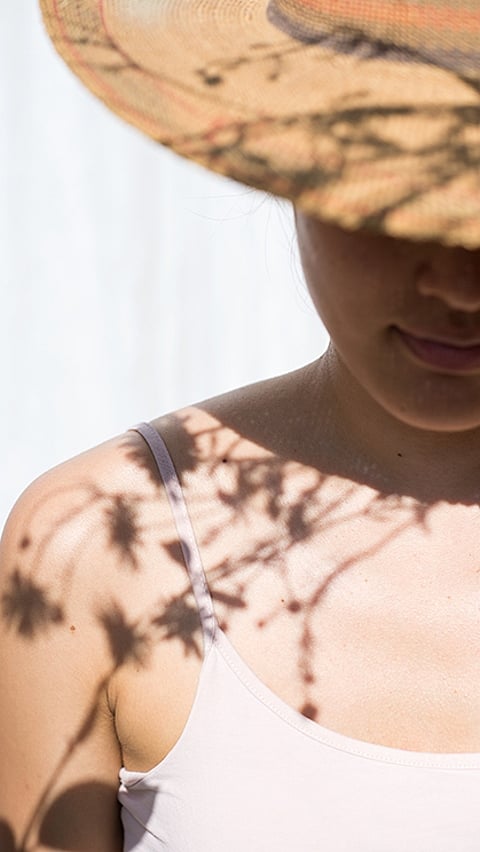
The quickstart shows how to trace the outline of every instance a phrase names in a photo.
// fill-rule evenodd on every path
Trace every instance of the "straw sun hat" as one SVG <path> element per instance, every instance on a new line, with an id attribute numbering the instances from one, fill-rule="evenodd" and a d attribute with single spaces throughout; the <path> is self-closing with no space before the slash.
<path id="1" fill-rule="evenodd" d="M 40 0 L 46 27 L 59 53 L 81 80 L 117 114 L 163 145 L 217 172 L 294 201 L 301 209 L 349 229 L 363 228 L 404 238 L 430 240 L 473 248 L 480 247 L 480 2 L 476 0 Z"/>

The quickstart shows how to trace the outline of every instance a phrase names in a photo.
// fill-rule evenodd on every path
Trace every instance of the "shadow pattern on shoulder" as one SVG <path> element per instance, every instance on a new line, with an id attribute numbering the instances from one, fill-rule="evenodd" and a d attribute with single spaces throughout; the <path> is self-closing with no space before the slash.
<path id="1" fill-rule="evenodd" d="M 202 469 L 202 477 L 213 484 L 215 499 L 222 508 L 222 520 L 218 522 L 211 510 L 212 491 L 203 506 L 201 488 L 197 495 L 195 515 L 200 546 L 213 547 L 224 530 L 226 517 L 236 522 L 249 516 L 252 505 L 259 504 L 278 534 L 253 537 L 239 555 L 231 551 L 209 566 L 208 579 L 212 597 L 222 613 L 219 626 L 228 631 L 229 616 L 249 608 L 249 588 L 260 570 L 275 571 L 282 590 L 282 600 L 274 603 L 255 626 L 262 631 L 286 610 L 298 621 L 298 672 L 304 687 L 302 714 L 316 720 L 321 712 L 311 695 L 315 677 L 311 662 L 316 646 L 314 622 L 319 602 L 337 577 L 384 547 L 410 524 L 426 524 L 428 508 L 409 512 L 370 548 L 358 550 L 324 574 L 309 592 L 301 597 L 289 586 L 288 559 L 291 550 L 317 534 L 356 519 L 345 514 L 348 488 L 338 500 L 328 496 L 329 471 L 311 470 L 308 484 L 292 498 L 288 481 L 289 459 L 268 451 L 248 457 L 237 458 L 240 436 L 234 437 L 225 446 L 224 424 L 190 435 L 187 420 L 177 420 L 182 451 L 176 461 L 179 480 Z M 81 548 L 89 546 L 95 536 L 114 557 L 118 571 L 142 574 L 142 545 L 147 532 L 142 520 L 144 507 L 156 498 L 135 492 L 101 490 L 97 484 L 86 482 L 77 484 L 75 504 L 39 540 L 31 528 L 23 529 L 15 564 L 2 566 L 6 576 L 0 600 L 0 613 L 7 631 L 15 631 L 23 642 L 30 643 L 68 624 L 71 585 L 81 556 Z M 35 852 L 35 839 L 54 848 L 87 852 L 81 824 L 77 826 L 77 814 L 111 806 L 112 791 L 100 784 L 84 784 L 67 789 L 51 801 L 51 787 L 65 769 L 74 753 L 90 735 L 98 713 L 99 699 L 112 676 L 127 664 L 146 667 L 154 642 L 180 640 L 185 654 L 201 655 L 198 615 L 178 541 L 172 540 L 158 545 L 158 565 L 162 563 L 162 551 L 176 562 L 185 579 L 181 590 L 134 621 L 116 600 L 98 609 L 95 617 L 109 649 L 110 669 L 95 690 L 86 713 L 38 800 L 22 838 L 16 842 L 11 826 L 0 821 L 0 847 L 3 852 Z M 97 520 L 64 566 L 58 586 L 53 590 L 42 576 L 42 564 L 55 537 L 64 534 L 69 525 L 90 514 L 93 506 L 100 511 L 101 524 Z M 122 463 L 142 469 L 154 485 L 161 489 L 159 473 L 148 448 L 126 440 Z M 378 493 L 361 511 L 361 518 L 389 519 L 397 506 L 396 495 Z M 218 474 L 228 470 L 228 481 Z"/>

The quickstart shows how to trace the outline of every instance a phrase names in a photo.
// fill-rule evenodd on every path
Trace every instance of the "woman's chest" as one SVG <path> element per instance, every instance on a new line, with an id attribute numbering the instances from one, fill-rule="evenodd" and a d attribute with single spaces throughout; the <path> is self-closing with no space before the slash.
<path id="1" fill-rule="evenodd" d="M 474 545 L 464 535 L 458 547 L 427 546 L 423 537 L 402 534 L 385 542 L 377 550 L 363 539 L 361 551 L 353 536 L 349 544 L 324 537 L 295 555 L 291 553 L 269 565 L 239 561 L 236 569 L 216 571 L 210 567 L 209 583 L 218 622 L 244 662 L 275 697 L 326 728 L 355 739 L 401 749 L 426 752 L 480 752 L 480 576 L 470 556 Z M 123 678 L 118 701 L 120 732 L 126 766 L 145 772 L 165 757 L 180 738 L 190 716 L 202 665 L 201 656 L 185 646 L 179 621 L 178 634 L 160 647 L 148 669 L 129 673 Z"/>
<path id="2" fill-rule="evenodd" d="M 417 754 L 376 747 L 333 734 L 304 718 L 303 725 L 243 671 L 227 646 L 225 656 L 215 653 L 209 656 L 187 728 L 166 760 L 143 778 L 123 772 L 120 800 L 123 804 L 127 843 L 138 834 L 139 824 L 152 836 L 147 848 L 177 850 L 252 850 L 264 852 L 300 849 L 310 852 L 345 852 L 354 848 L 360 852 L 404 852 L 405 848 L 422 852 L 449 852 L 454 847 L 466 852 L 476 850 L 480 826 L 478 809 L 479 757 Z"/>
<path id="3" fill-rule="evenodd" d="M 218 618 L 235 648 L 264 683 L 285 702 L 321 724 L 352 737 L 389 746 L 420 751 L 480 751 L 480 562 L 476 559 L 480 529 L 472 513 L 437 511 L 419 523 L 408 508 L 403 512 L 358 513 L 350 519 L 344 506 L 342 512 L 310 530 L 308 535 L 280 551 L 274 544 L 271 551 L 258 549 L 257 559 L 239 558 L 237 570 L 212 574 L 210 583 Z"/>

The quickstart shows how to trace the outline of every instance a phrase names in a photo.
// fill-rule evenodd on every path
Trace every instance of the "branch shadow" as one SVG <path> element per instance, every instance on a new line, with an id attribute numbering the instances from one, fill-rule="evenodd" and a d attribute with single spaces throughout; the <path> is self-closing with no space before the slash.
<path id="1" fill-rule="evenodd" d="M 388 175 L 392 174 L 386 204 L 372 201 L 369 210 L 361 197 L 344 212 L 343 225 L 386 233 L 388 224 L 396 214 L 413 216 L 430 195 L 457 183 L 459 197 L 467 203 L 452 203 L 443 230 L 467 227 L 478 214 L 471 202 L 480 191 L 477 129 L 480 122 L 480 104 L 471 98 L 480 94 L 479 57 L 474 45 L 463 50 L 442 41 L 412 39 L 409 27 L 400 45 L 387 35 L 362 26 L 354 12 L 339 23 L 338 15 L 316 10 L 296 20 L 275 0 L 269 0 L 265 16 L 285 38 L 246 43 L 236 52 L 221 53 L 197 68 L 185 68 L 181 74 L 176 66 L 160 72 L 147 71 L 124 54 L 94 15 L 69 32 L 67 41 L 51 20 L 49 33 L 60 52 L 69 56 L 72 45 L 90 49 L 89 62 L 101 77 L 138 75 L 147 86 L 160 83 L 192 100 L 205 117 L 192 133 L 169 129 L 152 136 L 162 145 L 256 189 L 295 201 L 301 208 L 317 191 L 323 203 L 338 186 L 341 190 L 367 179 L 388 184 Z M 369 84 L 348 82 L 348 91 L 315 110 L 295 106 L 286 112 L 283 80 L 288 88 L 300 64 L 299 56 L 311 63 L 310 69 L 315 78 L 321 79 L 323 61 L 328 66 L 334 55 L 355 57 L 359 63 L 380 63 L 438 69 L 451 81 L 461 84 L 457 103 L 439 100 L 432 106 L 430 95 L 425 102 L 399 108 L 382 106 L 383 94 Z M 402 117 L 417 129 L 406 142 L 390 142 L 388 124 Z M 254 109 L 243 93 L 250 90 L 252 81 L 267 92 L 263 104 Z M 435 129 L 442 121 L 446 129 L 434 143 L 422 142 L 417 128 Z M 210 118 L 213 109 L 223 108 L 223 120 L 213 127 Z M 164 120 L 151 105 L 152 126 L 164 127 Z M 298 151 L 312 150 L 307 165 L 300 165 Z M 414 170 L 412 166 L 411 145 L 416 143 Z M 341 204 L 346 208 L 346 192 L 340 195 Z M 431 238 L 438 238 L 439 231 L 432 228 Z M 241 75 L 255 71 L 246 82 Z M 402 27 L 398 27 L 395 39 L 401 38 Z M 277 151 L 273 159 L 264 151 Z M 378 65 L 375 79 L 382 76 Z M 429 239 L 427 232 L 418 239 Z M 366 104 L 364 96 L 373 96 Z"/>
<path id="2" fill-rule="evenodd" d="M 293 458 L 308 465 L 311 460 L 293 447 L 278 446 L 271 432 L 266 442 L 264 424 L 225 416 L 213 427 L 192 434 L 187 415 L 171 417 L 177 437 L 175 463 L 180 482 L 202 470 L 202 477 L 216 484 L 215 467 L 228 471 L 228 485 L 215 485 L 215 499 L 232 518 L 248 520 L 246 508 L 260 499 L 279 536 L 253 538 L 240 554 L 230 552 L 208 566 L 208 580 L 212 597 L 223 613 L 219 626 L 226 631 L 230 615 L 249 610 L 249 587 L 259 570 L 275 571 L 284 588 L 281 606 L 276 602 L 255 624 L 262 631 L 286 610 L 299 624 L 296 667 L 303 690 L 299 710 L 310 719 L 318 719 L 321 710 L 311 694 L 315 681 L 312 659 L 315 649 L 314 622 L 319 603 L 333 582 L 354 565 L 379 553 L 411 524 L 427 525 L 430 505 L 418 506 L 368 548 L 360 547 L 329 570 L 301 599 L 289 583 L 287 566 L 290 550 L 309 541 L 319 528 L 326 532 L 345 522 L 390 519 L 403 495 L 382 492 L 374 478 L 364 475 L 360 481 L 376 489 L 375 495 L 359 513 L 344 509 L 348 500 L 328 496 L 327 486 L 331 475 L 350 477 L 352 488 L 360 478 L 349 469 L 329 468 L 327 457 L 321 469 L 312 469 L 310 482 L 292 499 L 288 484 L 288 463 Z M 50 801 L 52 785 L 68 765 L 73 754 L 90 735 L 98 713 L 99 697 L 111 677 L 126 665 L 146 668 L 154 643 L 180 641 L 184 654 L 202 658 L 199 620 L 179 541 L 172 540 L 158 544 L 159 564 L 163 553 L 176 563 L 183 576 L 180 591 L 163 602 L 155 602 L 142 618 L 134 621 L 115 598 L 93 615 L 108 646 L 111 668 L 92 696 L 90 705 L 41 794 L 22 838 L 16 842 L 12 828 L 6 821 L 0 822 L 0 848 L 6 852 L 33 852 L 32 837 L 37 836 L 42 843 L 53 848 L 88 852 L 79 814 L 100 811 L 111 804 L 112 791 L 104 785 L 88 783 L 71 787 Z M 78 505 L 75 511 L 66 512 L 60 524 L 37 539 L 33 528 L 24 530 L 18 543 L 16 564 L 6 567 L 6 585 L 0 600 L 0 614 L 7 631 L 14 631 L 23 643 L 31 643 L 66 624 L 72 578 L 80 561 L 78 547 L 63 570 L 63 578 L 55 592 L 42 577 L 42 568 L 50 543 L 95 506 L 102 520 L 89 529 L 88 540 L 95 536 L 114 557 L 118 572 L 142 573 L 142 548 L 145 535 L 157 533 L 145 525 L 142 511 L 156 499 L 136 491 L 102 490 L 94 483 L 78 483 Z M 123 463 L 144 470 L 156 496 L 163 488 L 155 462 L 143 439 L 133 440 L 125 437 Z M 195 515 L 200 548 L 214 544 L 221 535 L 225 519 L 218 521 L 212 510 L 211 493 L 203 503 L 200 490 Z M 269 452 L 239 459 L 235 453 L 244 438 Z M 225 447 L 225 428 L 234 435 Z M 315 511 L 320 499 L 322 506 L 321 519 Z M 197 407 L 211 414 L 208 404 Z"/>

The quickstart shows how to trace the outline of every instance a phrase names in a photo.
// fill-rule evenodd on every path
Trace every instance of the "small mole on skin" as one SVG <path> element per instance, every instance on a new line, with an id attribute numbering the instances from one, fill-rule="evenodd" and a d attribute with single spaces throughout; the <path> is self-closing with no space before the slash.
<path id="1" fill-rule="evenodd" d="M 228 462 L 228 459 L 227 458 L 223 458 L 222 460 L 222 464 L 223 462 L 224 464 Z"/>
<path id="2" fill-rule="evenodd" d="M 403 454 L 399 452 L 397 454 L 398 457 L 403 457 Z"/>
<path id="3" fill-rule="evenodd" d="M 72 633 L 76 631 L 76 629 L 75 625 L 71 625 L 70 628 L 70 632 L 72 632 Z"/>

